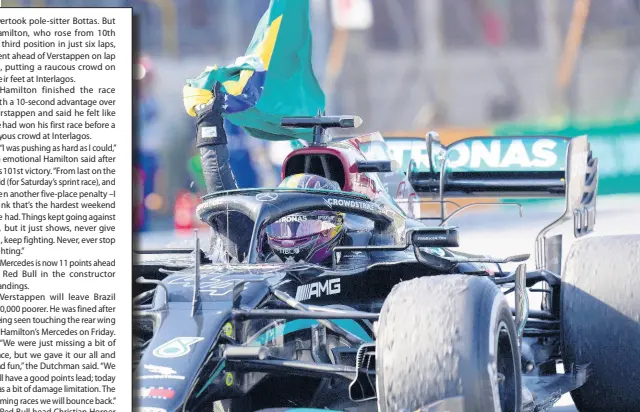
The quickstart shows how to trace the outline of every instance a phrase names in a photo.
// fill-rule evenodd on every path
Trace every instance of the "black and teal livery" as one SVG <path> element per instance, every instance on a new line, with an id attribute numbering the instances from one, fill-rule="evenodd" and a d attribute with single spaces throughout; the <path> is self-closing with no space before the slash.
<path id="1" fill-rule="evenodd" d="M 591 369 L 583 354 L 588 352 L 570 332 L 582 319 L 572 308 L 591 302 L 562 278 L 558 238 L 546 239 L 546 233 L 564 221 L 573 221 L 576 238 L 593 230 L 597 184 L 597 161 L 590 152 L 586 137 L 538 139 L 517 149 L 522 138 L 500 139 L 500 146 L 491 139 L 468 140 L 429 164 L 429 168 L 407 167 L 407 176 L 415 191 L 444 203 L 447 194 L 482 195 L 565 196 L 565 214 L 541 231 L 536 242 L 536 270 L 528 271 L 522 263 L 512 272 L 504 264 L 526 262 L 528 254 L 500 259 L 458 252 L 458 229 L 433 225 L 406 214 L 390 196 L 371 198 L 355 192 L 290 189 L 248 189 L 206 195 L 197 211 L 199 218 L 217 230 L 217 240 L 249 222 L 239 261 L 230 261 L 227 253 L 204 254 L 200 249 L 169 249 L 139 252 L 134 269 L 134 403 L 139 412 L 270 411 L 480 411 L 544 411 L 568 390 L 588 397 L 582 385 L 600 385 L 603 371 Z M 267 259 L 264 227 L 287 215 L 317 210 L 345 213 L 345 240 L 333 251 L 333 263 L 325 267 L 303 263 L 277 263 Z M 319 151 L 299 151 L 301 166 L 325 159 L 315 170 L 337 175 L 331 168 L 349 164 L 346 157 L 329 162 L 333 143 L 318 138 Z M 388 162 L 362 162 L 354 152 L 344 180 L 361 178 L 360 170 L 389 170 Z M 528 150 L 538 155 L 529 164 L 546 170 L 496 170 Z M 527 289 L 541 284 L 546 296 L 541 309 L 529 309 Z M 638 405 L 636 392 L 622 385 L 618 404 Z M 468 165 L 484 164 L 484 171 L 462 169 L 467 151 L 483 150 L 469 156 Z M 516 305 L 510 309 L 504 295 L 514 292 Z M 427 152 L 435 153 L 435 139 L 428 138 Z M 556 373 L 556 363 L 565 360 L 565 373 Z"/>
<path id="2" fill-rule="evenodd" d="M 171 399 L 136 397 L 139 406 L 178 410 L 198 411 L 217 400 L 241 397 L 255 409 L 282 406 L 283 394 L 275 396 L 271 386 L 292 380 L 284 386 L 294 388 L 291 402 L 318 407 L 343 408 L 354 404 L 348 388 L 357 375 L 356 361 L 358 348 L 375 341 L 373 324 L 387 295 L 396 284 L 420 276 L 438 275 L 447 270 L 458 273 L 485 274 L 490 266 L 495 270 L 498 265 L 451 260 L 458 255 L 437 246 L 454 246 L 458 236 L 455 228 L 428 228 L 423 223 L 406 218 L 394 204 L 375 203 L 353 193 L 312 190 L 250 189 L 217 194 L 202 205 L 207 214 L 229 208 L 233 211 L 244 208 L 259 227 L 298 210 L 331 207 L 371 221 L 370 232 L 346 229 L 346 241 L 337 249 L 333 268 L 301 263 L 288 264 L 261 262 L 260 247 L 251 242 L 248 255 L 255 262 L 239 263 L 213 263 L 198 256 L 204 263 L 196 269 L 194 253 L 180 255 L 178 250 L 152 251 L 141 256 L 134 270 L 147 280 L 134 286 L 135 295 L 147 294 L 147 298 L 137 299 L 136 330 L 141 346 L 137 356 L 136 386 L 142 390 L 158 384 L 161 379 L 148 379 L 148 366 L 169 368 L 182 379 L 168 379 L 163 385 L 169 385 L 174 394 Z M 203 338 L 190 346 L 183 356 L 159 358 L 154 350 L 172 340 L 180 338 Z M 272 201 L 255 200 L 259 193 L 272 193 L 277 195 Z M 418 233 L 425 245 L 433 238 L 433 247 L 413 245 Z M 375 400 L 359 402 L 360 411 L 368 406 L 375 409 Z M 197 281 L 199 298 L 194 311 L 194 290 Z M 230 346 L 241 348 L 240 354 L 235 358 Z M 329 199 L 358 200 L 330 204 Z M 449 243 L 441 245 L 443 233 L 449 236 Z M 258 352 L 265 347 L 268 353 L 263 360 Z"/>

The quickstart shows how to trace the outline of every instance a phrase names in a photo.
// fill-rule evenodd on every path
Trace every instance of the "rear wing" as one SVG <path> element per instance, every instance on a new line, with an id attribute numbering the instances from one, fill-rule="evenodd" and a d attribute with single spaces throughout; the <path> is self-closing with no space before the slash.
<path id="1" fill-rule="evenodd" d="M 431 139 L 427 138 L 427 153 L 431 153 L 427 167 L 421 167 L 415 162 L 407 166 L 409 179 L 416 191 L 423 196 L 464 197 L 564 197 L 566 190 L 565 173 L 566 157 L 571 139 L 560 137 L 472 137 L 457 141 L 448 146 L 441 146 L 431 133 Z"/>
<path id="2" fill-rule="evenodd" d="M 560 217 L 542 230 L 537 239 L 538 244 L 536 258 L 540 265 L 544 265 L 543 246 L 545 234 L 567 220 L 574 219 L 574 236 L 579 237 L 592 231 L 595 224 L 595 213 L 598 178 L 598 162 L 591 152 L 586 135 L 572 138 L 553 136 L 497 136 L 471 137 L 457 141 L 447 146 L 441 145 L 437 134 L 431 131 L 421 143 L 422 149 L 417 146 L 415 139 L 388 139 L 387 142 L 396 159 L 404 166 L 410 183 L 423 200 L 429 198 L 441 204 L 441 223 L 449 219 L 443 215 L 446 198 L 477 197 L 503 197 L 546 198 L 565 197 L 565 210 Z"/>

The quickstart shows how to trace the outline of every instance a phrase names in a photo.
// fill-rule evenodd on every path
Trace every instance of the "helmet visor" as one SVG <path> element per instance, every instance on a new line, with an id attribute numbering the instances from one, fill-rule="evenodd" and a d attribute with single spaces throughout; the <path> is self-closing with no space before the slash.
<path id="1" fill-rule="evenodd" d="M 272 224 L 267 227 L 266 232 L 269 237 L 277 239 L 285 239 L 289 240 L 303 238 L 334 229 L 339 224 L 339 220 L 338 216 L 332 215 L 319 215 L 315 216 L 297 215 L 291 215 L 283 218 Z"/>

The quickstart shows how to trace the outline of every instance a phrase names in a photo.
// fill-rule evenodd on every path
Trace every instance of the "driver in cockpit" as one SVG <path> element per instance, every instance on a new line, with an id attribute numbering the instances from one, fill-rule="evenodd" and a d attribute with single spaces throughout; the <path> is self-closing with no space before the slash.
<path id="1" fill-rule="evenodd" d="M 303 262 L 321 265 L 327 265 L 331 264 L 333 248 L 341 243 L 345 233 L 344 224 L 344 213 L 325 211 L 310 212 L 287 215 L 266 228 L 266 239 L 271 253 L 277 256 L 284 262 Z M 317 175 L 309 174 L 297 174 L 285 178 L 278 187 L 287 188 L 316 189 L 340 191 L 338 183 Z M 266 255 L 264 260 L 269 260 L 270 256 Z"/>
<path id="2" fill-rule="evenodd" d="M 268 226 L 265 233 L 268 250 L 264 250 L 263 261 L 278 259 L 284 262 L 303 262 L 317 264 L 327 264 L 331 262 L 333 247 L 341 243 L 345 232 L 343 228 L 344 214 L 335 212 L 316 211 L 289 215 Z M 195 107 L 197 131 L 196 145 L 200 152 L 202 167 L 208 193 L 214 193 L 219 191 L 239 189 L 229 162 L 229 153 L 222 115 L 224 100 L 219 92 L 221 84 L 217 83 L 213 91 L 214 97 L 207 103 Z M 225 219 L 218 219 L 215 230 L 220 236 L 229 233 L 226 250 L 237 260 L 242 260 L 246 252 L 244 245 L 248 245 L 251 231 L 250 222 L 240 219 L 231 230 L 227 230 Z M 338 183 L 317 175 L 309 174 L 300 174 L 287 177 L 278 187 L 313 189 L 340 190 Z M 220 239 L 219 236 L 212 240 L 212 247 Z"/>

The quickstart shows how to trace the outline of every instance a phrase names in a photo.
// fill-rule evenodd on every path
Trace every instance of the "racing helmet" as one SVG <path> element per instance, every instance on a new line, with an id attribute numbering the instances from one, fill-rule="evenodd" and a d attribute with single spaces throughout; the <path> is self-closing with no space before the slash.
<path id="1" fill-rule="evenodd" d="M 325 264 L 332 258 L 332 248 L 339 243 L 343 235 L 343 213 L 324 211 L 314 211 L 288 215 L 280 219 L 266 228 L 267 241 L 274 254 L 284 261 L 306 262 L 316 264 Z M 299 174 L 286 177 L 278 187 L 283 188 L 296 188 L 334 190 L 340 190 L 339 185 L 335 182 L 320 176 L 311 174 Z"/>

